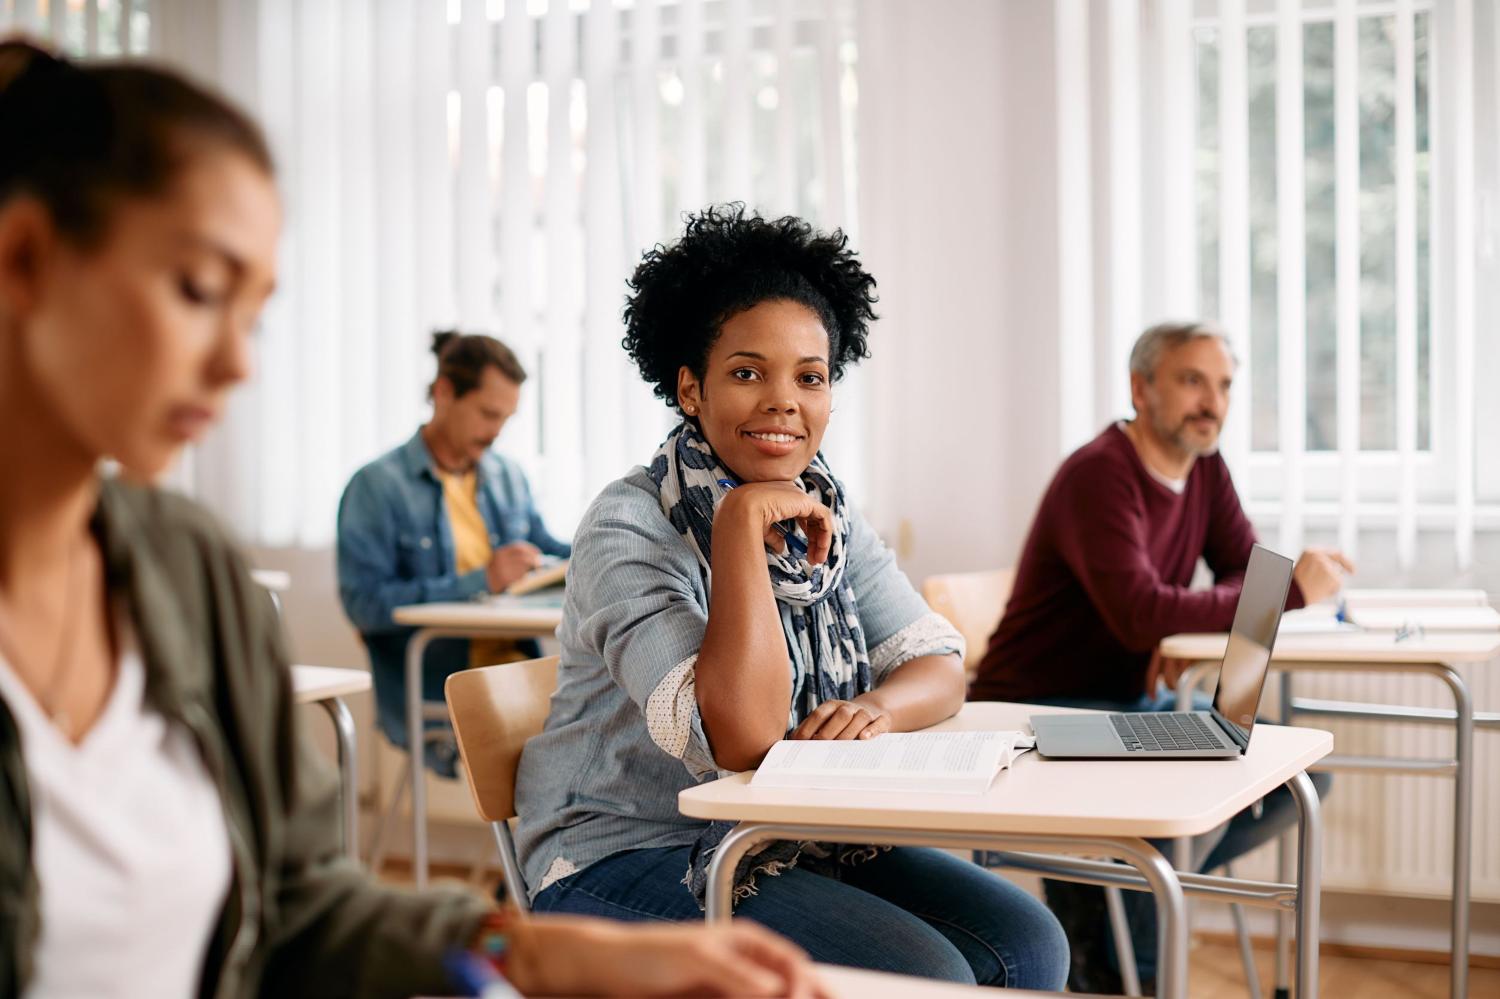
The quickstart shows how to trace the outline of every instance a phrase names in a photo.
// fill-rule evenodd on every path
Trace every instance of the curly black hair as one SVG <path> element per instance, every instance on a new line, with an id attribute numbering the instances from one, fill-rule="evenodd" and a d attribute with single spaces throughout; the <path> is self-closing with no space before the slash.
<path id="1" fill-rule="evenodd" d="M 838 381 L 846 366 L 868 357 L 868 324 L 875 319 L 875 279 L 863 269 L 844 232 L 818 233 L 807 221 L 791 216 L 770 220 L 748 213 L 742 203 L 731 203 L 686 215 L 683 237 L 668 245 L 658 245 L 646 252 L 628 282 L 630 292 L 623 313 L 627 331 L 622 343 L 657 396 L 676 408 L 678 372 L 684 365 L 702 379 L 710 350 L 728 319 L 764 301 L 787 300 L 801 303 L 817 313 L 829 338 L 830 378 Z"/>

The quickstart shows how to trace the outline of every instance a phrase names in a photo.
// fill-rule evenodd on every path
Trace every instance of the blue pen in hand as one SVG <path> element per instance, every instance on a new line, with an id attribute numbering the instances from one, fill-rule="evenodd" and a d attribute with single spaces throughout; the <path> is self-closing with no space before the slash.
<path id="1" fill-rule="evenodd" d="M 779 523 L 772 524 L 783 537 L 790 551 L 800 558 L 805 558 L 808 553 L 807 545 L 798 537 Z M 718 479 L 718 484 L 727 491 L 736 488 L 737 483 L 727 477 Z"/>
<path id="2" fill-rule="evenodd" d="M 483 958 L 466 950 L 454 949 L 445 954 L 443 964 L 453 986 L 460 990 L 459 995 L 479 997 L 479 999 L 520 999 L 520 994 Z"/>

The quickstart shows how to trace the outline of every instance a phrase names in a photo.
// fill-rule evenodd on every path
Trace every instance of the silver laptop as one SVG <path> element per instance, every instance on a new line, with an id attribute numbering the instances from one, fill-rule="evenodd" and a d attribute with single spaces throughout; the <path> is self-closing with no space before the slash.
<path id="1" fill-rule="evenodd" d="M 1224 758 L 1242 755 L 1247 749 L 1293 570 L 1293 561 L 1256 544 L 1252 550 L 1210 711 L 1145 712 L 1078 714 L 1037 714 L 1030 717 L 1040 755 L 1058 758 Z"/>

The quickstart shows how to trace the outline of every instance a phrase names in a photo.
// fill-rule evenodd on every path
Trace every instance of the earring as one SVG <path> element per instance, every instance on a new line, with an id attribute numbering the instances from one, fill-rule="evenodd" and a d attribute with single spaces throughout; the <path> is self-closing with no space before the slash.
<path id="1" fill-rule="evenodd" d="M 696 415 L 696 407 L 690 406 L 685 409 L 687 415 L 692 416 Z"/>

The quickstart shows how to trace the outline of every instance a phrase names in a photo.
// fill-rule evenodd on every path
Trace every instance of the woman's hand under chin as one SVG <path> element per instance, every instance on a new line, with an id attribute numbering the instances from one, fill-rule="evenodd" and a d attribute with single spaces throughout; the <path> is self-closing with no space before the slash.
<path id="1" fill-rule="evenodd" d="M 727 494 L 715 514 L 715 528 L 725 518 L 742 518 L 750 521 L 756 531 L 764 536 L 765 543 L 777 551 L 785 551 L 785 541 L 777 525 L 786 520 L 795 520 L 808 539 L 807 561 L 812 565 L 819 565 L 826 561 L 831 546 L 834 526 L 833 516 L 828 507 L 790 482 L 751 482 L 737 487 Z"/>

